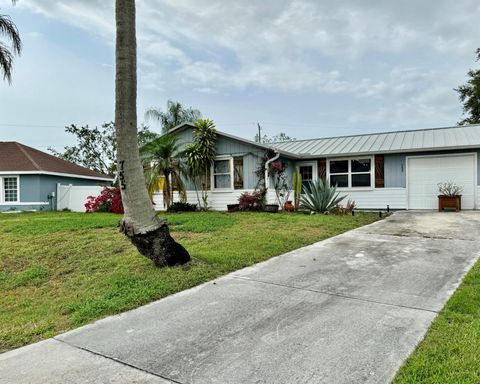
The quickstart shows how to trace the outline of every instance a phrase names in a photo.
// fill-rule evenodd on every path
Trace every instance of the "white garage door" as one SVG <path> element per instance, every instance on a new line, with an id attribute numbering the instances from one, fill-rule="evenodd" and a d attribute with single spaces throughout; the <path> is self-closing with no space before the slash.
<path id="1" fill-rule="evenodd" d="M 407 167 L 408 209 L 438 209 L 438 188 L 437 184 L 441 182 L 451 181 L 463 187 L 462 200 L 462 209 L 475 209 L 476 159 L 474 155 L 461 155 L 457 156 L 407 157 Z"/>

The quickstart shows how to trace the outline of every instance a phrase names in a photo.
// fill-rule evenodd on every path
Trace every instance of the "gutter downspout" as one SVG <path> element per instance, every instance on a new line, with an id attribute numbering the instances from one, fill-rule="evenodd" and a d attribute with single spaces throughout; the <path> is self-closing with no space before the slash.
<path id="1" fill-rule="evenodd" d="M 276 155 L 272 158 L 268 160 L 265 164 L 265 189 L 268 193 L 269 183 L 269 176 L 268 171 L 270 163 L 271 163 L 276 160 L 280 157 L 280 153 L 279 153 L 274 150 L 276 153 Z M 268 203 L 268 199 L 267 197 L 267 201 Z"/>

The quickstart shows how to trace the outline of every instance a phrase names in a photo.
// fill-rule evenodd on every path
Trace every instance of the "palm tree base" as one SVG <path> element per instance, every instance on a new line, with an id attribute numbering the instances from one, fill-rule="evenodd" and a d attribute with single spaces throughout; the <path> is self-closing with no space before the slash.
<path id="1" fill-rule="evenodd" d="M 170 235 L 168 226 L 166 222 L 162 222 L 158 228 L 141 234 L 135 234 L 126 222 L 122 221 L 121 226 L 121 231 L 129 238 L 132 243 L 142 255 L 152 260 L 157 267 L 171 266 L 184 264 L 190 261 L 190 255 L 186 249 L 180 244 L 175 241 Z"/>

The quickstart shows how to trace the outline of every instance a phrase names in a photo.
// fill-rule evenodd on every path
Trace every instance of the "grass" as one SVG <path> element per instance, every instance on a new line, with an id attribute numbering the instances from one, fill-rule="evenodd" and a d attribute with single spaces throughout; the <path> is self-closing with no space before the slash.
<path id="1" fill-rule="evenodd" d="M 432 324 L 423 340 L 401 368 L 394 379 L 393 384 L 413 384 L 417 383 L 428 384 L 442 384 L 447 383 L 476 384 L 480 383 L 480 259 L 466 276 L 462 283 Z"/>
<path id="2" fill-rule="evenodd" d="M 174 237 L 188 249 L 193 259 L 187 266 L 161 269 L 155 268 L 149 260 L 141 256 L 117 229 L 119 215 L 62 213 L 50 213 L 0 214 L 0 352 L 44 339 L 108 315 L 125 311 L 199 284 L 240 268 L 251 265 L 282 253 L 375 221 L 378 215 L 371 213 L 357 213 L 354 217 L 350 216 L 252 213 L 183 213 L 166 215 Z"/>

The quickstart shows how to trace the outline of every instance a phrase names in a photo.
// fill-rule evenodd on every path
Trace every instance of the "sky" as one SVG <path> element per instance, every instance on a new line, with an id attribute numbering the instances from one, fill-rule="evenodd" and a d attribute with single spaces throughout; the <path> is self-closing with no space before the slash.
<path id="1" fill-rule="evenodd" d="M 203 116 L 214 120 L 219 130 L 253 139 L 258 121 L 265 135 L 273 135 L 282 132 L 299 139 L 397 130 L 452 126 L 462 118 L 462 108 L 454 88 L 466 82 L 468 69 L 480 66 L 475 60 L 475 49 L 480 46 L 480 3 L 475 0 L 380 1 L 376 0 L 266 0 L 260 1 L 230 0 L 137 0 L 138 80 L 138 124 L 143 123 L 145 110 L 150 107 L 165 108 L 167 100 L 174 100 L 201 110 Z M 14 7 L 10 0 L 0 0 L 0 13 L 9 15 L 19 28 L 24 45 L 22 55 L 15 60 L 12 85 L 0 81 L 0 141 L 18 141 L 45 151 L 48 146 L 58 149 L 75 143 L 64 131 L 64 126 L 74 124 L 95 126 L 114 119 L 114 0 L 19 0 Z M 154 131 L 161 129 L 155 123 L 147 122 Z"/>

